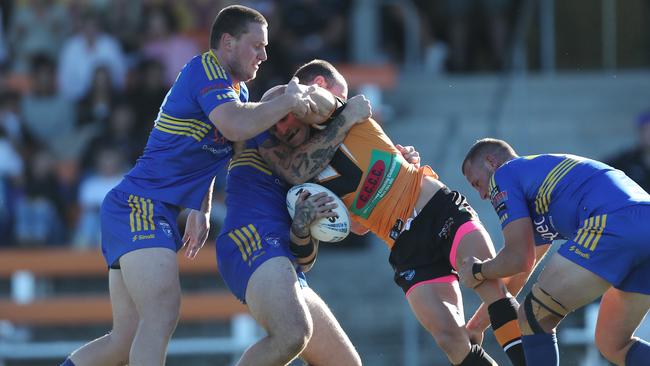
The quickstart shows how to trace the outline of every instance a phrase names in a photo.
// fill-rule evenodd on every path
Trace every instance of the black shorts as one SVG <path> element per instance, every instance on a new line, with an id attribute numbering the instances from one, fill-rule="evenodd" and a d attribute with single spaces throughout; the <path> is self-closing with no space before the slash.
<path id="1" fill-rule="evenodd" d="M 478 220 L 477 216 L 463 195 L 456 191 L 452 191 L 443 186 L 430 200 L 405 230 L 398 236 L 390 253 L 389 261 L 394 271 L 394 281 L 407 293 L 410 288 L 417 283 L 451 275 L 458 276 L 450 263 L 449 258 L 454 238 L 459 227 L 470 220 Z"/>

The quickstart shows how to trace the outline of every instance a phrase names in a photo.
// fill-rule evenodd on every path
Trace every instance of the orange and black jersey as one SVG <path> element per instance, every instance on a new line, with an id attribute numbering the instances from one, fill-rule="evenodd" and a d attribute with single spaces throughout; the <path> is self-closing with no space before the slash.
<path id="1" fill-rule="evenodd" d="M 406 162 L 379 124 L 371 118 L 352 127 L 344 141 L 334 156 L 330 164 L 315 178 L 316 182 L 330 189 L 342 199 L 351 214 L 351 218 L 376 234 L 391 247 L 396 237 L 395 232 L 399 233 L 407 219 L 413 216 L 414 207 L 420 192 L 420 184 L 424 174 L 437 177 L 430 167 L 425 166 L 418 169 Z"/>

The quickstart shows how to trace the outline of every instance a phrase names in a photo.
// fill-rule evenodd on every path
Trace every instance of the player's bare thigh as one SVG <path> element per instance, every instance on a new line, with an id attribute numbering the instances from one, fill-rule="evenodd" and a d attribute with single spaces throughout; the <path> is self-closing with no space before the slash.
<path id="1" fill-rule="evenodd" d="M 605 280 L 588 270 L 572 262 L 558 254 L 554 253 L 542 271 L 537 282 L 540 288 L 549 294 L 567 310 L 572 311 L 581 307 L 593 301 L 604 293 L 611 285 Z"/>
<path id="2" fill-rule="evenodd" d="M 304 288 L 302 291 L 308 306 L 314 325 L 312 337 L 300 357 L 311 366 L 329 365 L 352 366 L 361 366 L 361 360 L 355 348 L 335 317 L 323 300 L 310 288 Z"/>
<path id="3" fill-rule="evenodd" d="M 625 356 L 629 348 L 632 344 L 632 337 L 634 332 L 637 328 L 650 308 L 650 295 L 622 291 L 613 287 L 605 292 L 601 301 L 596 330 L 596 343 L 599 349 L 610 361 L 621 365 L 625 363 Z"/>

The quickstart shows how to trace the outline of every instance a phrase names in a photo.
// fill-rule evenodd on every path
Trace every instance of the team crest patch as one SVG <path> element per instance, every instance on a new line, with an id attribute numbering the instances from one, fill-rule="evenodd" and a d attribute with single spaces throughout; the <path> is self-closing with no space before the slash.
<path id="1" fill-rule="evenodd" d="M 411 269 L 399 273 L 399 276 L 404 278 L 407 281 L 411 281 L 414 277 L 416 272 L 412 269 Z"/>
<path id="2" fill-rule="evenodd" d="M 264 238 L 264 239 L 267 244 L 272 247 L 277 248 L 280 246 L 280 238 L 276 236 L 269 235 Z"/>
<path id="3" fill-rule="evenodd" d="M 165 220 L 160 220 L 158 223 L 158 224 L 165 235 L 169 238 L 170 238 L 173 236 L 173 232 L 169 223 Z"/>

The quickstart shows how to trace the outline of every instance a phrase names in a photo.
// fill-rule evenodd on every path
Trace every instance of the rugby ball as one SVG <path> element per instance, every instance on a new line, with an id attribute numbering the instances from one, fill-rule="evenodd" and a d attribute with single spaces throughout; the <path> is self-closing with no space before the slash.
<path id="1" fill-rule="evenodd" d="M 320 241 L 329 242 L 338 242 L 347 237 L 350 231 L 350 219 L 349 214 L 345 205 L 332 191 L 320 185 L 312 183 L 303 183 L 305 184 L 296 185 L 290 188 L 287 194 L 286 199 L 287 208 L 292 219 L 295 211 L 295 206 L 297 199 L 302 192 L 306 190 L 311 194 L 316 194 L 322 192 L 326 192 L 329 196 L 333 197 L 337 206 L 334 210 L 337 216 L 326 218 L 322 218 L 314 222 L 310 227 L 311 235 Z"/>

